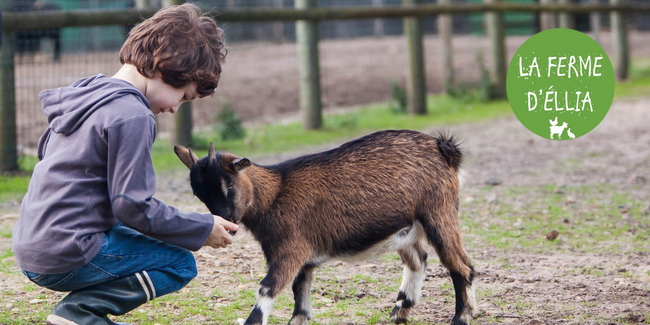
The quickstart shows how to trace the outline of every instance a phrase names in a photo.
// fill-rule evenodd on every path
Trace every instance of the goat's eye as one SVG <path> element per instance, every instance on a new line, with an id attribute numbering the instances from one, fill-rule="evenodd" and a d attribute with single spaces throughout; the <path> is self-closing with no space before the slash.
<path id="1" fill-rule="evenodd" d="M 227 189 L 233 189 L 234 185 L 234 183 L 228 183 L 227 185 Z"/>

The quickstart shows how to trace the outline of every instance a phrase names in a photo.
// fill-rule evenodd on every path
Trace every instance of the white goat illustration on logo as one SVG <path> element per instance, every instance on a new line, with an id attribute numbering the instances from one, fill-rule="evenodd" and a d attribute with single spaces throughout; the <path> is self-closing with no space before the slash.
<path id="1" fill-rule="evenodd" d="M 550 129 L 550 139 L 553 139 L 553 135 L 556 134 L 558 135 L 558 139 L 561 139 L 561 136 L 564 130 L 564 129 L 568 127 L 568 125 L 565 121 L 561 126 L 557 126 L 558 121 L 556 116 L 555 121 L 549 120 L 550 124 L 551 124 Z M 570 138 L 572 134 L 570 132 Z"/>

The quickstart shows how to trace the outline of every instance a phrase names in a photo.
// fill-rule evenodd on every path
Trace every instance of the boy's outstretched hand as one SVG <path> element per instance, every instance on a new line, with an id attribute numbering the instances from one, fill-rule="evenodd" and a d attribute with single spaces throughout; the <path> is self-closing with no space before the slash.
<path id="1" fill-rule="evenodd" d="M 214 225 L 212 231 L 203 246 L 209 246 L 215 248 L 224 248 L 233 242 L 233 237 L 227 231 L 234 231 L 238 230 L 238 225 L 235 224 L 213 214 L 214 220 Z"/>

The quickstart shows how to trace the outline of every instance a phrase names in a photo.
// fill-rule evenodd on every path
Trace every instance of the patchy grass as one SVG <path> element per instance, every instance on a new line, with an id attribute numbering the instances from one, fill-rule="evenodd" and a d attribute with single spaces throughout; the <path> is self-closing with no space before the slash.
<path id="1" fill-rule="evenodd" d="M 520 320 L 527 324 L 532 317 L 564 320 L 575 323 L 627 323 L 630 316 L 601 314 L 598 310 L 605 304 L 594 289 L 584 296 L 568 298 L 561 303 L 539 303 L 543 294 L 525 294 L 521 280 L 527 278 L 517 251 L 546 257 L 567 251 L 569 255 L 590 252 L 612 256 L 635 249 L 644 252 L 650 250 L 647 238 L 650 221 L 640 213 L 641 203 L 611 185 L 562 187 L 560 191 L 546 185 L 538 188 L 497 186 L 479 189 L 473 202 L 463 201 L 461 208 L 461 226 L 465 227 L 465 246 L 474 251 L 506 252 L 510 254 L 497 254 L 492 258 L 476 258 L 478 270 L 484 270 L 487 262 L 507 277 L 519 273 L 518 281 L 492 285 L 481 281 L 491 273 L 478 277 L 476 291 L 479 302 L 484 306 L 474 320 L 474 324 L 497 324 Z M 389 253 L 366 265 L 354 266 L 339 262 L 325 265 L 316 271 L 311 298 L 315 318 L 310 324 L 331 324 L 352 322 L 366 324 L 386 324 L 401 282 L 402 266 L 397 253 Z M 247 317 L 254 304 L 259 272 L 263 272 L 262 260 L 247 260 L 238 266 L 223 271 L 212 280 L 197 279 L 177 293 L 159 298 L 115 320 L 138 324 L 235 324 L 235 319 Z M 11 310 L 0 305 L 0 323 L 23 324 L 42 323 L 52 307 L 64 295 L 39 288 L 28 282 L 17 271 L 10 253 L 8 249 L 2 256 L 2 268 L 8 279 L 26 283 L 0 293 L 0 301 L 13 303 Z M 427 277 L 421 302 L 412 313 L 410 324 L 448 324 L 454 308 L 454 289 L 447 275 Z M 616 277 L 632 281 L 650 272 L 632 273 L 622 262 L 606 265 L 571 265 L 552 278 L 567 284 L 578 277 L 586 277 L 609 283 Z M 268 324 L 286 324 L 293 311 L 293 297 L 290 288 L 285 288 L 275 304 Z M 436 274 L 436 269 L 440 270 L 439 261 L 429 246 L 429 275 Z M 481 196 L 497 192 L 500 202 L 496 204 L 483 203 Z M 548 241 L 544 236 L 549 229 L 557 229 L 561 235 L 554 241 Z M 228 264 L 228 252 L 214 251 L 216 258 Z M 240 267 L 249 263 L 253 269 L 250 273 Z M 28 304 L 33 298 L 45 300 L 35 304 Z M 242 246 L 231 248 L 242 255 Z M 636 234 L 627 235 L 632 227 L 636 227 Z M 629 219 L 621 219 L 622 214 L 628 214 Z M 207 275 L 205 267 L 199 274 Z M 611 223 L 612 227 L 599 227 Z"/>
<path id="2" fill-rule="evenodd" d="M 469 229 L 466 233 L 467 238 L 475 244 L 487 245 L 509 250 L 514 249 L 535 253 L 544 253 L 557 251 L 568 252 L 616 253 L 621 251 L 632 252 L 650 252 L 650 219 L 641 213 L 647 204 L 620 192 L 610 184 L 598 186 L 572 186 L 559 189 L 553 186 L 529 187 L 497 187 L 484 189 L 485 193 L 496 193 L 499 199 L 499 203 L 491 204 L 486 202 L 481 204 L 463 203 L 461 211 L 461 224 Z M 546 240 L 546 234 L 553 230 L 559 231 L 559 237 L 555 240 Z M 473 200 L 485 201 L 484 196 Z M 507 261 L 502 266 L 507 269 Z"/>
<path id="3" fill-rule="evenodd" d="M 0 174 L 0 203 L 10 200 L 14 200 L 21 199 L 27 191 L 30 179 L 31 179 L 31 173 L 37 161 L 37 158 L 32 156 L 21 156 L 19 159 L 19 168 L 21 172 L 14 174 Z"/>
<path id="4" fill-rule="evenodd" d="M 14 256 L 14 254 L 11 248 L 6 249 L 0 253 L 0 272 L 5 274 L 9 274 L 12 273 L 12 267 L 15 267 L 15 260 L 14 260 L 10 258 Z"/>
<path id="5" fill-rule="evenodd" d="M 629 77 L 629 80 L 621 82 L 617 82 L 615 92 L 615 98 L 630 97 L 647 96 L 650 85 L 650 57 L 635 57 L 631 59 L 631 65 Z"/>
<path id="6" fill-rule="evenodd" d="M 12 233 L 13 227 L 9 226 L 5 226 L 0 229 L 0 238 L 12 238 Z"/>

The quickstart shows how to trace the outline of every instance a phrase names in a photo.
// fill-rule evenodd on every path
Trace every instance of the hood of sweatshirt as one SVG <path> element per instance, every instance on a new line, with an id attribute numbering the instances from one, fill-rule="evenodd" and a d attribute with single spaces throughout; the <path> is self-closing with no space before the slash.
<path id="1" fill-rule="evenodd" d="M 76 131 L 84 122 L 93 113 L 108 102 L 120 97 L 131 94 L 143 102 L 146 107 L 150 108 L 150 104 L 144 95 L 134 86 L 128 82 L 120 79 L 109 78 L 101 74 L 79 80 L 69 86 L 55 89 L 45 90 L 38 94 L 41 101 L 43 112 L 48 117 L 49 128 L 52 132 L 69 135 Z"/>

